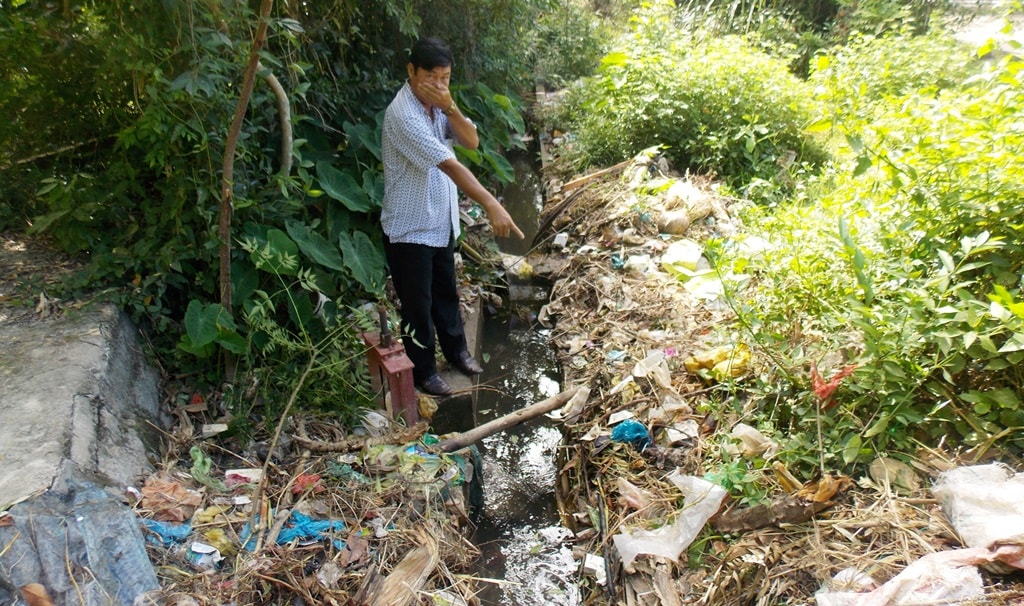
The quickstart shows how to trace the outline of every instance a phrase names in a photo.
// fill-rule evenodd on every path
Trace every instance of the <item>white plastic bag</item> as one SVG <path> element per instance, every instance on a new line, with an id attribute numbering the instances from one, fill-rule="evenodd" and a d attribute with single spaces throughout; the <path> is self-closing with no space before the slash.
<path id="1" fill-rule="evenodd" d="M 984 595 L 983 581 L 977 565 L 998 561 L 1013 561 L 1021 559 L 1020 548 L 1006 547 L 994 552 L 983 548 L 971 548 L 938 552 L 928 554 L 910 564 L 904 571 L 881 586 L 866 593 L 857 593 L 850 591 L 831 591 L 827 588 L 815 595 L 817 606 L 915 606 L 923 604 L 957 604 L 963 601 L 979 598 Z"/>
<path id="2" fill-rule="evenodd" d="M 990 464 L 955 468 L 942 473 L 932 491 L 942 504 L 942 509 L 966 546 L 990 549 L 995 544 L 1024 543 L 1024 474 L 1017 474 L 1002 464 Z"/>
<path id="3" fill-rule="evenodd" d="M 877 589 L 862 594 L 834 587 L 826 587 L 815 596 L 818 606 L 900 606 L 912 604 L 953 604 L 985 595 L 983 581 L 977 566 L 998 563 L 1011 568 L 1024 569 L 1024 476 L 1016 473 L 999 463 L 955 468 L 942 473 L 932 491 L 942 504 L 943 510 L 967 548 L 931 553 L 910 564 L 904 571 Z"/>
<path id="4" fill-rule="evenodd" d="M 635 573 L 633 562 L 638 555 L 644 554 L 664 557 L 675 561 L 680 555 L 694 540 L 709 518 L 717 512 L 727 493 L 724 489 L 704 479 L 692 476 L 683 476 L 676 470 L 668 477 L 681 491 L 684 497 L 684 505 L 678 514 L 674 523 L 654 530 L 639 530 L 633 533 L 623 532 L 612 537 L 626 573 Z"/>

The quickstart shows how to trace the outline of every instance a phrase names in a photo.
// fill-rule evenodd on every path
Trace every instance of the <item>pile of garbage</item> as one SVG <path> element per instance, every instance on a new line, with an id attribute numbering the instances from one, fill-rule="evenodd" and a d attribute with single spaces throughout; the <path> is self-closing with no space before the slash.
<path id="1" fill-rule="evenodd" d="M 813 603 L 825 606 L 951 603 L 983 599 L 988 603 L 1020 603 L 1024 589 L 1004 586 L 993 566 L 1023 568 L 1024 527 L 1000 519 L 998 535 L 976 540 L 958 521 L 994 516 L 989 509 L 964 513 L 967 501 L 982 506 L 974 495 L 983 494 L 1007 515 L 1023 501 L 995 499 L 1009 488 L 1024 479 L 990 471 L 982 487 L 950 473 L 984 473 L 973 467 L 962 468 L 938 452 L 923 450 L 912 464 L 880 457 L 864 478 L 850 478 L 821 468 L 815 478 L 797 478 L 772 455 L 779 446 L 752 426 L 759 411 L 743 406 L 741 393 L 726 394 L 730 380 L 755 375 L 763 361 L 743 342 L 722 342 L 714 327 L 731 323 L 735 315 L 723 296 L 726 283 L 742 282 L 743 276 L 719 276 L 703 255 L 703 243 L 711 236 L 752 256 L 764 254 L 764 243 L 745 236 L 730 207 L 743 202 L 719 195 L 710 179 L 675 174 L 653 148 L 619 165 L 565 183 L 553 176 L 537 245 L 541 253 L 525 260 L 529 267 L 554 267 L 552 295 L 537 319 L 551 330 L 565 372 L 564 384 L 585 386 L 589 397 L 552 415 L 564 423 L 566 448 L 560 449 L 558 495 L 563 519 L 573 532 L 589 603 L 763 605 Z M 747 459 L 769 460 L 777 483 L 767 502 L 748 504 L 726 490 L 742 484 L 742 478 L 708 478 L 709 461 L 739 461 L 732 469 L 742 475 Z M 827 407 L 833 390 L 854 368 L 838 365 L 822 374 L 812 368 L 813 392 Z M 740 399 L 738 406 L 721 407 L 722 399 Z M 538 258 L 544 255 L 561 259 L 560 264 Z"/>
<path id="2" fill-rule="evenodd" d="M 168 451 L 166 466 L 130 492 L 162 590 L 161 603 L 170 606 L 241 604 L 415 604 L 428 597 L 440 604 L 470 604 L 476 591 L 474 579 L 455 574 L 466 569 L 479 553 L 465 538 L 472 511 L 483 502 L 476 472 L 482 464 L 473 446 L 446 453 L 437 449 L 437 436 L 423 432 L 424 427 L 404 428 L 394 426 L 381 413 L 371 410 L 351 436 L 333 420 L 297 414 L 287 421 L 282 444 L 272 448 L 263 464 L 219 447 L 215 433 L 198 442 L 180 441 Z M 225 467 L 232 459 L 239 467 Z"/>

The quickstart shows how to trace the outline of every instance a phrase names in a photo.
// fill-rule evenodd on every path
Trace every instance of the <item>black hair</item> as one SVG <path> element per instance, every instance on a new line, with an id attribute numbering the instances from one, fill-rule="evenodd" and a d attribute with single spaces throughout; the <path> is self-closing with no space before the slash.
<path id="1" fill-rule="evenodd" d="M 437 67 L 448 67 L 452 65 L 452 54 L 450 49 L 445 43 L 438 39 L 427 37 L 417 41 L 410 50 L 409 57 L 409 61 L 415 69 L 421 68 L 429 71 Z"/>

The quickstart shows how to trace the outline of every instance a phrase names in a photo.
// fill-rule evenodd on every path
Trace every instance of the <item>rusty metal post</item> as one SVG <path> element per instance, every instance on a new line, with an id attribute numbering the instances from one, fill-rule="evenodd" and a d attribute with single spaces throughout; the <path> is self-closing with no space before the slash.
<path id="1" fill-rule="evenodd" d="M 382 307 L 380 313 L 381 329 L 379 333 L 363 333 L 362 337 L 368 348 L 367 357 L 372 389 L 379 394 L 378 401 L 382 407 L 386 407 L 386 394 L 391 393 L 391 413 L 394 420 L 403 419 L 408 426 L 419 422 L 420 418 L 412 371 L 414 365 L 404 352 L 404 347 L 400 341 L 393 338 L 388 328 L 386 312 Z"/>

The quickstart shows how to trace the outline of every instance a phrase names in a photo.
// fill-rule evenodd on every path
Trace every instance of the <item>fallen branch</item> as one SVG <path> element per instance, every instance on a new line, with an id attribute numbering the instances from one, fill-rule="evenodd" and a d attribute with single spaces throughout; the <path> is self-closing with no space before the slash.
<path id="1" fill-rule="evenodd" d="M 574 387 L 547 399 L 516 411 L 468 431 L 439 442 L 438 447 L 442 452 L 452 452 L 460 449 L 498 432 L 509 428 L 565 405 L 577 392 L 581 387 Z"/>
<path id="2" fill-rule="evenodd" d="M 562 185 L 561 191 L 566 192 L 578 188 L 598 178 L 624 170 L 630 164 L 635 160 L 631 158 L 612 166 L 580 177 Z"/>
<path id="3" fill-rule="evenodd" d="M 401 444 L 419 439 L 428 430 L 428 423 L 424 421 L 403 430 L 379 437 L 363 436 L 358 436 L 337 441 L 327 442 L 315 440 L 299 435 L 292 435 L 292 440 L 304 448 L 317 453 L 340 452 L 349 452 L 363 449 L 370 446 L 385 444 Z"/>
<path id="4" fill-rule="evenodd" d="M 277 427 L 269 445 L 267 456 L 262 468 L 261 477 L 253 503 L 261 503 L 261 508 L 254 507 L 249 517 L 249 525 L 255 530 L 261 530 L 269 526 L 268 514 L 268 507 L 265 507 L 269 468 L 271 464 L 273 452 L 277 448 L 284 425 L 301 389 L 309 375 L 312 371 L 318 354 L 317 350 L 313 349 L 310 354 L 310 358 L 308 363 L 291 393 L 288 401 L 282 413 Z M 255 553 L 262 551 L 263 539 L 262 535 L 258 535 Z M 255 519 L 258 513 L 259 519 Z"/>
<path id="5" fill-rule="evenodd" d="M 36 154 L 28 157 L 13 161 L 0 167 L 0 172 L 13 167 L 34 162 L 35 161 L 53 156 L 82 147 L 94 144 L 102 139 L 99 137 L 95 137 L 86 141 L 66 145 L 59 148 Z M 116 135 L 106 135 L 103 139 L 116 137 Z"/>
<path id="6" fill-rule="evenodd" d="M 791 495 L 784 495 L 767 504 L 758 505 L 745 508 L 728 511 L 722 514 L 712 522 L 712 526 L 721 533 L 736 533 L 749 531 L 770 526 L 778 526 L 782 524 L 800 524 L 811 520 L 815 514 L 828 508 L 835 503 L 829 502 L 818 503 L 806 501 Z"/>

